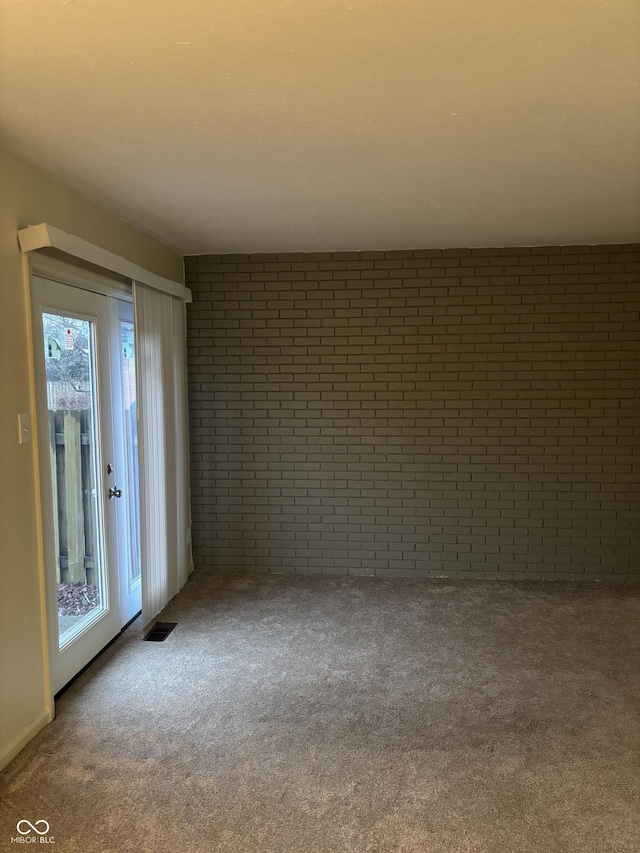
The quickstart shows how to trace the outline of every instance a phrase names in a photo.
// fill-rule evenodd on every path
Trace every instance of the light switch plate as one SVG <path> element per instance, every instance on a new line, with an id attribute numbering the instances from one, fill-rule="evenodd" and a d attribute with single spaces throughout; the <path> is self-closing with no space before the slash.
<path id="1" fill-rule="evenodd" d="M 26 444 L 31 442 L 31 430 L 30 417 L 28 413 L 23 413 L 18 415 L 19 429 L 19 444 Z"/>

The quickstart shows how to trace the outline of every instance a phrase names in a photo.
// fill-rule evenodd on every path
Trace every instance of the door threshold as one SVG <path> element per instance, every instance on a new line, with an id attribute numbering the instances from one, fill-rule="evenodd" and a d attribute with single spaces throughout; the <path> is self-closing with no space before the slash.
<path id="1" fill-rule="evenodd" d="M 137 612 L 107 644 L 54 695 L 54 702 L 58 700 L 79 677 L 124 633 L 124 631 L 132 625 L 141 614 L 142 611 Z"/>

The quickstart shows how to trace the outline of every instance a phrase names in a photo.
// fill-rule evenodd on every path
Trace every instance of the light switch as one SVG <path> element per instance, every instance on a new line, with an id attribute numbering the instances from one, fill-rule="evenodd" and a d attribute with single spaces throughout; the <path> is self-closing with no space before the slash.
<path id="1" fill-rule="evenodd" d="M 22 444 L 30 443 L 31 439 L 31 430 L 30 417 L 28 413 L 18 414 L 19 430 L 19 443 Z"/>

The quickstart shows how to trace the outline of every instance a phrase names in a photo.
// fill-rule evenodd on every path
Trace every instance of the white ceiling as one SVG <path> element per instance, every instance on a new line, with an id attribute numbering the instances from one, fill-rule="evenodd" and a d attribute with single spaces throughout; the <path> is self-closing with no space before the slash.
<path id="1" fill-rule="evenodd" d="M 640 2 L 634 0 L 200 0 L 0 0 L 0 142 L 184 253 L 212 252 L 375 249 L 622 242 L 640 240 Z"/>

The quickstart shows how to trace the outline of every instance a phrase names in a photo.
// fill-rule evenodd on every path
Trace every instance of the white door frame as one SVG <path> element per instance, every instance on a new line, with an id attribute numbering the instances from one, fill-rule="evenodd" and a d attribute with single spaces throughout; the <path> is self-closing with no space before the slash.
<path id="1" fill-rule="evenodd" d="M 108 308 L 113 299 L 131 301 L 131 286 L 126 283 L 110 279 L 57 260 L 40 256 L 32 265 L 31 278 L 32 314 L 36 392 L 36 413 L 39 441 L 38 451 L 45 579 L 50 674 L 53 694 L 57 692 L 80 671 L 119 633 L 123 626 L 122 588 L 121 575 L 129 572 L 127 566 L 115 571 L 106 571 L 106 610 L 78 634 L 79 643 L 75 638 L 63 650 L 59 650 L 57 596 L 55 573 L 55 539 L 51 509 L 52 479 L 47 439 L 48 432 L 45 373 L 41 313 L 48 308 L 60 312 L 55 296 L 61 296 L 60 286 L 73 288 L 73 313 L 95 319 L 103 324 L 103 334 L 97 335 L 96 358 L 99 365 L 103 395 L 114 388 L 111 324 L 113 309 Z M 113 406 L 103 400 L 103 407 L 98 416 L 101 433 L 98 462 L 102 477 L 101 513 L 102 517 L 105 567 L 116 565 L 127 549 L 121 532 L 122 516 L 118 522 L 118 500 L 108 501 L 105 492 L 111 486 L 121 486 L 106 475 L 107 453 L 115 458 Z"/>

